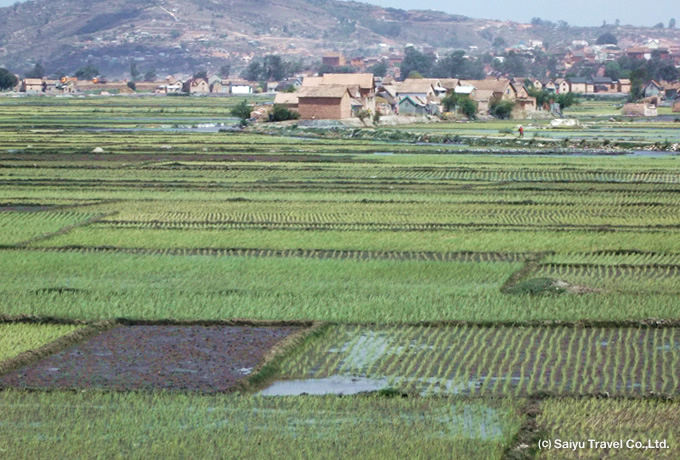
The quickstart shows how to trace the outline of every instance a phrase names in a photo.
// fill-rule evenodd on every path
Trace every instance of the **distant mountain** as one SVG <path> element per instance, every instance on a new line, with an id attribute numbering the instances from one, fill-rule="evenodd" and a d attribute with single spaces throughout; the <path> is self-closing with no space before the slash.
<path id="1" fill-rule="evenodd" d="M 133 61 L 142 72 L 153 69 L 160 75 L 172 72 L 189 72 L 202 68 L 216 69 L 228 61 L 234 69 L 245 65 L 252 56 L 271 54 L 289 55 L 293 58 L 316 62 L 326 51 L 344 51 L 349 55 L 376 55 L 392 48 L 400 50 L 408 43 L 440 49 L 488 48 L 495 38 L 502 37 L 509 45 L 514 40 L 534 38 L 539 29 L 528 25 L 474 19 L 432 11 L 407 11 L 339 0 L 33 0 L 0 9 L 0 64 L 21 73 L 31 68 L 39 60 L 50 74 L 60 70 L 68 74 L 90 61 L 106 75 L 125 75 Z M 552 30 L 551 45 L 572 34 Z M 594 28 L 587 32 L 578 32 L 579 38 L 597 38 L 598 29 Z"/>

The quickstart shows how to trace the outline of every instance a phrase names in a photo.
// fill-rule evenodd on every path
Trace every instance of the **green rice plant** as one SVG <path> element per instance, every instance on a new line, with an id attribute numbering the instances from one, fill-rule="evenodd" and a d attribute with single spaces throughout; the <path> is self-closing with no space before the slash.
<path id="1" fill-rule="evenodd" d="M 35 212 L 27 213 L 15 211 L 8 212 L 0 212 L 0 244 L 5 245 L 14 245 L 31 242 L 32 240 L 54 234 L 67 227 L 82 224 L 98 216 L 97 215 L 66 211 L 42 212 Z"/>
<path id="2" fill-rule="evenodd" d="M 676 395 L 680 390 L 675 384 L 679 380 L 673 372 L 680 357 L 680 341 L 676 328 L 639 328 L 497 327 L 460 326 L 456 327 L 360 327 L 348 325 L 332 327 L 323 337 L 298 352 L 305 358 L 293 355 L 285 358 L 280 365 L 281 379 L 323 378 L 332 376 L 361 377 L 372 379 L 386 379 L 395 390 L 424 395 L 443 394 L 456 395 L 511 396 L 518 397 L 543 393 L 568 395 L 581 394 L 644 395 L 650 393 Z"/>
<path id="3" fill-rule="evenodd" d="M 69 325 L 57 325 L 14 323 L 0 323 L 0 362 L 15 357 L 21 353 L 39 348 L 61 337 L 77 330 L 81 326 Z"/>
<path id="4" fill-rule="evenodd" d="M 203 396 L 198 394 L 66 392 L 34 393 L 3 391 L 0 395 L 0 446 L 4 458 L 74 458 L 87 451 L 109 458 L 223 457 L 244 458 L 341 458 L 366 456 L 377 459 L 410 458 L 439 458 L 500 459 L 524 421 L 517 408 L 521 402 L 502 400 L 488 402 L 441 399 L 410 399 L 373 396 L 352 398 L 302 396 L 298 397 L 267 397 L 232 395 Z"/>
<path id="5" fill-rule="evenodd" d="M 648 457 L 662 459 L 677 459 L 677 443 L 680 438 L 678 428 L 680 420 L 680 408 L 677 401 L 609 399 L 565 399 L 548 399 L 541 403 L 541 410 L 536 420 L 540 431 L 544 433 L 543 438 L 552 441 L 553 448 L 540 450 L 538 457 L 543 459 L 600 458 L 624 459 Z M 555 448 L 554 440 L 584 442 L 583 448 L 579 445 L 577 449 L 565 448 Z M 608 449 L 592 443 L 588 440 L 606 441 L 611 442 L 620 441 L 623 446 Z M 665 442 L 666 448 L 648 450 L 649 440 L 652 446 L 657 442 Z M 636 442 L 640 442 L 640 447 L 636 448 Z"/>

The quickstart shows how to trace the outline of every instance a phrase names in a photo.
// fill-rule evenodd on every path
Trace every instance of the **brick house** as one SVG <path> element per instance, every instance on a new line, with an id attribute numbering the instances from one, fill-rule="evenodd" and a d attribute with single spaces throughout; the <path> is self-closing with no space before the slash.
<path id="1" fill-rule="evenodd" d="M 206 94 L 210 93 L 210 87 L 207 79 L 201 78 L 193 78 L 184 83 L 183 91 L 192 94 Z"/>
<path id="2" fill-rule="evenodd" d="M 326 53 L 322 58 L 322 65 L 332 67 L 340 67 L 346 65 L 346 60 L 344 56 L 340 53 Z"/>
<path id="3" fill-rule="evenodd" d="M 327 73 L 320 77 L 305 77 L 302 83 L 302 89 L 327 86 L 341 86 L 347 89 L 351 89 L 350 96 L 358 100 L 362 103 L 364 109 L 375 112 L 375 101 L 376 89 L 373 74 L 369 73 L 361 73 L 339 74 Z"/>
<path id="4" fill-rule="evenodd" d="M 19 91 L 29 93 L 41 93 L 46 92 L 47 87 L 47 83 L 43 79 L 39 78 L 26 78 L 21 81 L 21 87 Z"/>
<path id="5" fill-rule="evenodd" d="M 298 111 L 299 107 L 299 99 L 298 94 L 294 93 L 285 93 L 276 93 L 273 104 L 278 105 L 282 105 L 289 109 Z"/>
<path id="6" fill-rule="evenodd" d="M 566 79 L 570 86 L 569 92 L 575 93 L 584 94 L 588 92 L 588 79 L 583 77 L 573 77 Z"/>
<path id="7" fill-rule="evenodd" d="M 325 85 L 302 87 L 297 95 L 298 97 L 298 110 L 303 120 L 323 119 L 338 120 L 349 118 L 352 116 L 352 106 L 350 93 L 347 87 L 343 85 L 330 85 Z"/>

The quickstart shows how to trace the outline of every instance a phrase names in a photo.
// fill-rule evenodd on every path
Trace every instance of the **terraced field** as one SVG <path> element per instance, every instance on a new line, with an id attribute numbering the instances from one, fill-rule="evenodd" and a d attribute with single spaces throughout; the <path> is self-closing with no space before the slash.
<path id="1" fill-rule="evenodd" d="M 96 452 L 103 456 L 167 455 L 248 457 L 407 458 L 635 458 L 636 450 L 539 451 L 539 440 L 601 436 L 665 438 L 671 446 L 658 458 L 679 458 L 676 408 L 680 392 L 680 160 L 678 155 L 566 155 L 526 142 L 509 153 L 468 148 L 461 143 L 413 142 L 410 131 L 473 139 L 475 130 L 507 129 L 505 122 L 389 128 L 382 141 L 360 139 L 367 130 L 294 133 L 290 136 L 217 130 L 230 122 L 229 109 L 237 100 L 182 98 L 0 99 L 0 458 L 73 457 L 76 452 Z M 567 135 L 583 138 L 623 136 L 627 142 L 639 142 L 671 132 L 672 126 L 598 121 L 602 126 Z M 276 394 L 349 393 L 355 396 L 280 396 Z M 616 425 L 619 416 L 632 423 Z"/>

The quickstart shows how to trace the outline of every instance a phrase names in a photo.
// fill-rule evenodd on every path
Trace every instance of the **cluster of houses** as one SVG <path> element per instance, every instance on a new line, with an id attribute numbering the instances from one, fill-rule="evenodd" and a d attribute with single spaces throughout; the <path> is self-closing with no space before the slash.
<path id="1" fill-rule="evenodd" d="M 84 92 L 129 94 L 135 91 L 163 94 L 181 93 L 198 94 L 243 95 L 253 94 L 255 85 L 247 81 L 234 79 L 223 79 L 217 76 L 213 76 L 206 78 L 190 78 L 182 80 L 170 76 L 162 81 L 143 81 L 135 82 L 133 86 L 126 81 L 109 81 L 102 79 L 83 80 L 76 77 L 63 77 L 59 79 L 37 78 L 26 78 L 20 81 L 14 91 L 32 94 L 71 94 Z"/>
<path id="2" fill-rule="evenodd" d="M 434 115 L 443 113 L 442 99 L 449 94 L 455 94 L 469 98 L 475 102 L 480 115 L 488 114 L 493 100 L 508 100 L 514 102 L 517 112 L 530 113 L 537 110 L 535 98 L 530 96 L 525 85 L 516 83 L 508 79 L 497 79 L 473 80 L 412 78 L 399 82 L 389 79 L 378 78 L 369 73 L 358 73 L 354 74 L 325 74 L 319 77 L 305 77 L 300 87 L 294 92 L 276 93 L 274 104 L 280 104 L 299 112 L 301 119 L 343 119 L 357 116 L 362 110 L 371 113 L 378 112 L 382 115 Z"/>

